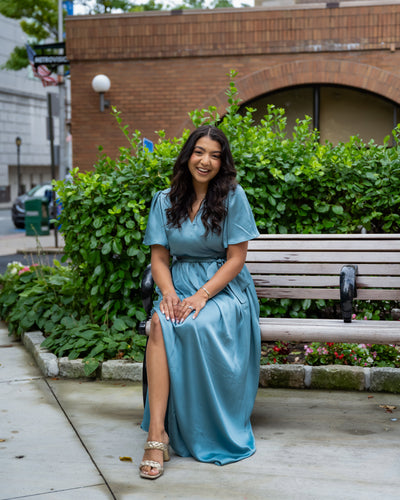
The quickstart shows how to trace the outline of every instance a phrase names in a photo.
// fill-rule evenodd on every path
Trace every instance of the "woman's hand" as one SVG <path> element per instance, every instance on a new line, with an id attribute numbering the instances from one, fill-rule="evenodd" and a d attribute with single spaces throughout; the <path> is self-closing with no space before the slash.
<path id="1" fill-rule="evenodd" d="M 205 292 L 201 288 L 193 295 L 182 300 L 181 304 L 177 307 L 176 322 L 181 324 L 192 312 L 194 320 L 198 315 L 202 308 L 203 309 L 207 302 L 208 298 Z"/>
<path id="2" fill-rule="evenodd" d="M 177 319 L 177 314 L 180 310 L 180 306 L 181 302 L 179 298 L 176 293 L 171 292 L 164 294 L 159 306 L 161 312 L 165 315 L 166 319 L 175 322 Z"/>

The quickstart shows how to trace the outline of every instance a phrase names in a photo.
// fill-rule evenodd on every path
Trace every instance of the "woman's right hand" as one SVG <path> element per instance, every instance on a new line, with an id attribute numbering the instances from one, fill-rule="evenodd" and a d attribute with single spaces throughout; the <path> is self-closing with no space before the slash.
<path id="1" fill-rule="evenodd" d="M 165 294 L 162 299 L 160 303 L 160 310 L 165 316 L 167 320 L 176 321 L 176 315 L 178 307 L 181 301 L 180 300 L 176 293 L 169 292 Z"/>

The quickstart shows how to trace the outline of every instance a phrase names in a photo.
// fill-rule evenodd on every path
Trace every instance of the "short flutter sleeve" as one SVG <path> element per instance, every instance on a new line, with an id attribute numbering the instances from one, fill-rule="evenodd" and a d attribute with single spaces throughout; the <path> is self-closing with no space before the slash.
<path id="1" fill-rule="evenodd" d="M 169 249 L 168 239 L 166 232 L 166 225 L 167 223 L 165 210 L 167 208 L 165 203 L 166 195 L 165 191 L 160 191 L 154 195 L 151 205 L 148 221 L 143 242 L 143 244 L 150 246 L 151 245 L 161 245 Z"/>
<path id="2" fill-rule="evenodd" d="M 246 195 L 242 187 L 239 184 L 234 191 L 229 193 L 228 200 L 228 212 L 225 220 L 224 229 L 224 246 L 226 249 L 228 245 L 241 243 L 242 242 L 251 240 L 259 236 L 259 235 L 251 208 Z"/>

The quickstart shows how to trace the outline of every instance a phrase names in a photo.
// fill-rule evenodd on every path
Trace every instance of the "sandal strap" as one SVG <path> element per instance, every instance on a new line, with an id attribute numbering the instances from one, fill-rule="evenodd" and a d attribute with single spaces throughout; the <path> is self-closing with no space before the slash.
<path id="1" fill-rule="evenodd" d="M 157 469 L 160 473 L 164 470 L 160 463 L 156 461 L 148 460 L 143 460 L 140 464 L 139 470 L 140 469 L 145 466 L 149 466 L 149 467 Z"/>
<path id="2" fill-rule="evenodd" d="M 164 443 L 155 441 L 147 441 L 145 445 L 144 446 L 144 450 L 156 449 L 159 450 L 163 451 L 163 452 L 168 449 L 168 445 Z"/>

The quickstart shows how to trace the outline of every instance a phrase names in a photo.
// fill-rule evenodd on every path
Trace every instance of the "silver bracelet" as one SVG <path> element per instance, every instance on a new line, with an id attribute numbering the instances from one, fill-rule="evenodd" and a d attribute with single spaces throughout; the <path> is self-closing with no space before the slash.
<path id="1" fill-rule="evenodd" d="M 209 300 L 211 296 L 210 295 L 210 294 L 207 289 L 203 286 L 200 288 L 205 291 L 208 297 Z"/>

